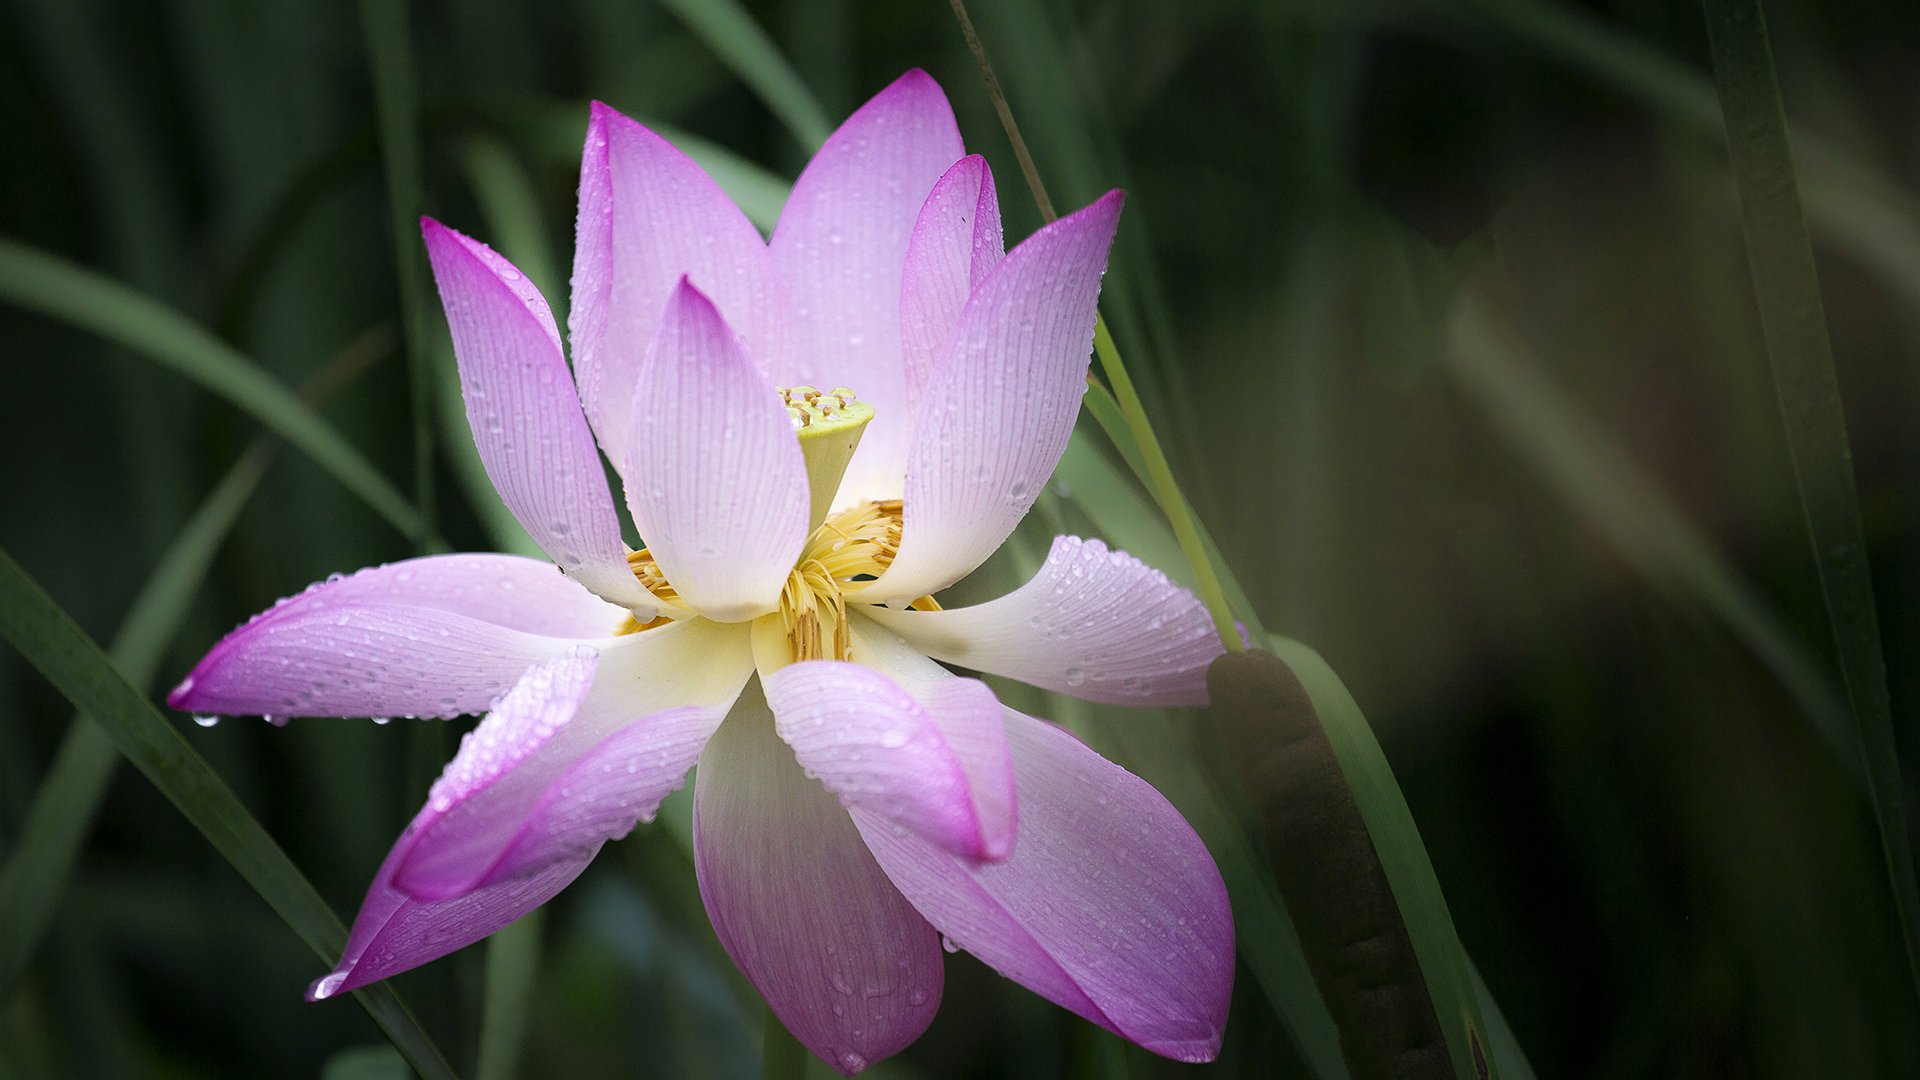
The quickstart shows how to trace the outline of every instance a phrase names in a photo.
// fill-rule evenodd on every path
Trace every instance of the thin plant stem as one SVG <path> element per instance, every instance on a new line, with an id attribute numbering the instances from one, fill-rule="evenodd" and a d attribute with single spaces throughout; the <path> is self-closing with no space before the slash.
<path id="1" fill-rule="evenodd" d="M 1862 756 L 1883 859 L 1900 923 L 1910 978 L 1920 987 L 1920 895 L 1901 795 L 1903 785 L 1850 446 L 1811 242 L 1802 206 L 1764 15 L 1758 0 L 1704 0 L 1711 51 L 1764 342 L 1776 388 L 1792 464 L 1842 678 Z"/>
<path id="2" fill-rule="evenodd" d="M 1131 437 L 1143 459 L 1149 491 L 1170 523 L 1182 552 L 1193 571 L 1203 602 L 1209 611 L 1224 647 L 1230 652 L 1244 651 L 1245 645 L 1232 610 L 1226 600 L 1217 572 L 1202 541 L 1191 508 L 1185 499 L 1102 315 L 1096 315 L 1095 348 Z M 1023 174 L 1044 220 L 1050 223 L 1058 217 L 963 1 L 950 0 L 951 7 L 978 67 L 996 111 L 1011 142 Z"/>
<path id="3" fill-rule="evenodd" d="M 361 20 L 376 109 L 380 147 L 386 183 L 406 357 L 410 379 L 410 410 L 413 433 L 414 487 L 420 516 L 431 530 L 435 519 L 432 351 L 426 346 L 428 304 L 424 290 L 422 251 L 414 220 L 422 208 L 422 154 L 420 145 L 418 95 L 414 80 L 408 0 L 361 0 Z"/>

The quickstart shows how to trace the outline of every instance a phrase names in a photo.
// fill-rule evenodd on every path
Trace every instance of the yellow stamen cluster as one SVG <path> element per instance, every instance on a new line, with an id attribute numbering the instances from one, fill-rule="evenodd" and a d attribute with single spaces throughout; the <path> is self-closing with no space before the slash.
<path id="1" fill-rule="evenodd" d="M 785 631 L 791 661 L 827 658 L 850 659 L 851 637 L 847 619 L 847 593 L 856 591 L 860 583 L 879 577 L 891 564 L 898 551 L 902 530 L 902 504 L 899 499 L 865 503 L 830 517 L 816 530 L 781 593 L 778 614 Z M 938 604 L 929 596 L 916 600 L 912 606 L 922 610 L 938 610 Z M 832 652 L 826 650 L 827 634 L 831 634 Z"/>
<path id="2" fill-rule="evenodd" d="M 669 606 L 684 607 L 677 592 L 660 569 L 648 548 L 627 554 L 627 562 L 635 577 L 649 592 Z M 644 624 L 629 614 L 615 633 L 621 635 L 636 633 L 666 624 L 672 620 L 662 613 Z"/>

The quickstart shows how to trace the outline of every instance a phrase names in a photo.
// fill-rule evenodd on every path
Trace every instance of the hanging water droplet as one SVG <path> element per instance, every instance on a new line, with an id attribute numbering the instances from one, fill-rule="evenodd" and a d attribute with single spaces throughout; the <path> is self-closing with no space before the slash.
<path id="1" fill-rule="evenodd" d="M 194 723 L 203 728 L 211 728 L 215 726 L 219 723 L 221 718 L 215 715 L 194 715 L 192 718 Z"/>
<path id="2" fill-rule="evenodd" d="M 942 934 L 941 941 L 942 948 L 948 953 L 953 954 L 957 954 L 960 950 L 959 946 L 948 937 Z"/>

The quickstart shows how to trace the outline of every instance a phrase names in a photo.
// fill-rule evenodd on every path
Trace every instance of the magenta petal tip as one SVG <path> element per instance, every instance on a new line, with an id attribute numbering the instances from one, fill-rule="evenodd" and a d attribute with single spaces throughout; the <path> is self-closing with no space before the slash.
<path id="1" fill-rule="evenodd" d="M 308 1002 L 315 1003 L 331 998 L 338 993 L 348 974 L 347 968 L 333 972 L 314 981 L 307 989 L 305 997 Z"/>

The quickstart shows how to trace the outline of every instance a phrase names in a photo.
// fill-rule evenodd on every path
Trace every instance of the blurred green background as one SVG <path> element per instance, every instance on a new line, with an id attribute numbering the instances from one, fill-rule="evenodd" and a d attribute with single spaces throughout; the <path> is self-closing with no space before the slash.
<path id="1" fill-rule="evenodd" d="M 1543 1077 L 1920 1075 L 1920 1018 L 1851 734 L 1759 319 L 1699 5 L 1626 0 L 975 1 L 972 14 L 1057 204 L 1078 207 L 1113 185 L 1131 192 L 1104 304 L 1186 490 L 1267 627 L 1320 649 L 1366 711 L 1405 790 L 1461 937 L 1535 1071 Z M 833 0 L 376 2 L 16 0 L 0 12 L 0 237 L 88 268 L 174 309 L 292 388 L 411 499 L 422 492 L 406 342 L 437 391 L 451 378 L 446 332 L 420 271 L 410 215 L 424 210 L 503 248 L 563 306 L 580 138 L 593 97 L 679 134 L 763 218 L 830 125 L 909 66 L 933 72 L 996 173 L 1011 241 L 1040 221 L 947 4 Z M 419 550 L 307 455 L 262 440 L 256 420 L 144 354 L 20 300 L 38 279 L 13 260 L 0 275 L 0 543 L 99 641 L 113 640 L 151 578 L 191 588 L 149 601 L 117 658 L 156 695 L 234 623 L 318 578 Z M 352 1004 L 301 1002 L 321 964 L 148 782 L 123 766 L 112 781 L 49 931 L 0 1005 L 0 1074 L 23 1077 L 384 1076 L 379 1031 Z M 1852 445 L 1897 736 L 1912 749 L 1920 661 L 1920 6 L 1767 4 Z M 519 945 L 537 947 L 521 1056 L 527 1076 L 743 1076 L 757 1073 L 762 1010 L 712 938 L 678 834 L 661 825 L 612 846 Z M 230 722 L 206 731 L 173 717 L 338 912 L 347 915 L 457 737 L 455 726 Z M 1264 984 L 1243 965 L 1222 1060 L 1197 1071 L 1134 1050 L 958 956 L 930 1033 L 874 1076 L 1307 1076 L 1309 1065 Z M 1013 581 L 1055 528 L 1140 536 L 1145 504 L 1090 421 L 1059 482 L 978 593 Z M 66 702 L 9 649 L 0 655 L 0 855 L 10 855 L 72 718 Z M 1189 807 L 1241 797 L 1190 748 L 1203 716 L 1141 716 L 1035 698 L 1024 704 L 1075 724 Z M 439 397 L 429 400 L 428 511 L 454 548 L 494 549 L 508 540 Z M 396 981 L 427 1029 L 464 1073 L 480 1033 L 486 950 L 476 947 Z"/>

